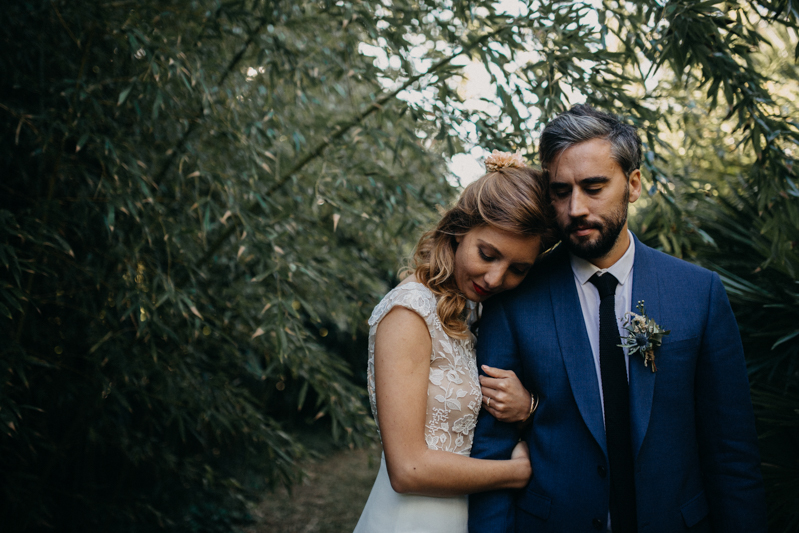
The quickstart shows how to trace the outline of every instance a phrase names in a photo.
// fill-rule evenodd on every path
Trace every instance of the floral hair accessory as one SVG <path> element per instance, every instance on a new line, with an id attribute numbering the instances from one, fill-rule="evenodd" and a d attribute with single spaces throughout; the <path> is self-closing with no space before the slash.
<path id="1" fill-rule="evenodd" d="M 643 299 L 637 303 L 637 308 L 640 314 L 629 312 L 625 314 L 625 320 L 622 327 L 628 332 L 626 336 L 621 337 L 622 344 L 618 345 L 628 349 L 628 354 L 631 355 L 637 352 L 641 354 L 644 359 L 645 367 L 651 362 L 652 366 L 652 372 L 656 372 L 655 357 L 654 350 L 662 344 L 662 338 L 670 333 L 670 330 L 665 330 L 652 319 L 647 316 Z"/>
<path id="2" fill-rule="evenodd" d="M 526 167 L 520 151 L 514 153 L 506 152 L 502 152 L 494 149 L 493 151 L 485 160 L 485 167 L 487 172 L 495 172 L 503 168 L 524 168 Z"/>

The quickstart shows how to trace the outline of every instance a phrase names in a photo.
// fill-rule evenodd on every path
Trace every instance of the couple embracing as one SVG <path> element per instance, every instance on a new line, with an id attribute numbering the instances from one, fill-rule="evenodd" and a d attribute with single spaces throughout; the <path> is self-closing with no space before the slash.
<path id="1" fill-rule="evenodd" d="M 517 532 L 765 532 L 765 502 L 747 374 L 738 328 L 718 275 L 646 247 L 627 228 L 627 206 L 641 194 L 641 141 L 634 127 L 583 104 L 555 118 L 542 132 L 539 149 L 542 172 L 526 167 L 519 156 L 495 153 L 486 160 L 487 174 L 469 186 L 434 229 L 420 238 L 411 274 L 382 300 L 370 318 L 368 389 L 384 449 L 378 476 L 355 533 L 412 532 L 446 533 Z M 561 244 L 539 258 L 558 239 Z"/>

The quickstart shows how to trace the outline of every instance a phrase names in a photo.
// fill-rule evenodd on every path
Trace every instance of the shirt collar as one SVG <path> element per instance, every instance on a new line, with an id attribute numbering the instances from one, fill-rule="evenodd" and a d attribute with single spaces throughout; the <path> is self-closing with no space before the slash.
<path id="1" fill-rule="evenodd" d="M 578 257 L 570 253 L 570 260 L 572 269 L 575 277 L 581 285 L 585 285 L 596 272 L 609 272 L 618 280 L 619 285 L 623 286 L 629 278 L 632 271 L 634 261 L 635 251 L 634 239 L 632 234 L 628 228 L 629 241 L 628 248 L 622 257 L 610 267 L 606 269 L 600 269 L 588 261 Z"/>

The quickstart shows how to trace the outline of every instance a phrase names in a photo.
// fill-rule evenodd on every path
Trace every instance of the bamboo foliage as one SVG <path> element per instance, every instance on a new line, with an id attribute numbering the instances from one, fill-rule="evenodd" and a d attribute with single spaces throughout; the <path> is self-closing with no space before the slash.
<path id="1" fill-rule="evenodd" d="M 0 361 L 6 377 L 0 390 L 0 522 L 12 532 L 31 529 L 126 530 L 180 529 L 226 531 L 246 517 L 244 501 L 265 486 L 296 481 L 304 428 L 324 427 L 343 443 L 358 445 L 375 436 L 364 394 L 366 320 L 418 236 L 457 192 L 446 180 L 445 158 L 475 143 L 487 149 L 523 149 L 533 161 L 538 130 L 551 117 L 582 100 L 623 115 L 644 131 L 646 196 L 632 222 L 644 240 L 671 253 L 721 270 L 742 327 L 764 447 L 774 530 L 788 530 L 797 523 L 794 486 L 796 423 L 788 406 L 796 399 L 797 186 L 794 162 L 799 133 L 796 117 L 796 8 L 789 2 L 520 2 L 509 9 L 490 1 L 174 0 L 115 1 L 13 0 L 3 3 L 0 66 L 0 145 L 4 151 L 0 183 Z M 463 95 L 467 63 L 484 65 L 494 96 L 476 104 Z"/>

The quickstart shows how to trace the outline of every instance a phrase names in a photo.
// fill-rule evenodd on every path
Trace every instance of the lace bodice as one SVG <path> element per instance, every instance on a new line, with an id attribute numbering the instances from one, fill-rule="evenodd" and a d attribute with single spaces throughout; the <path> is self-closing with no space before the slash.
<path id="1" fill-rule="evenodd" d="M 455 339 L 446 334 L 436 311 L 436 297 L 426 286 L 417 282 L 408 282 L 391 290 L 375 308 L 369 320 L 368 389 L 373 416 L 380 427 L 376 404 L 374 371 L 375 335 L 380 322 L 394 306 L 400 305 L 417 313 L 425 320 L 432 340 L 425 431 L 425 440 L 429 449 L 448 451 L 468 456 L 472 446 L 474 431 L 482 399 L 475 357 L 475 337 L 470 333 L 467 339 Z M 474 304 L 470 301 L 471 321 L 475 314 Z"/>

